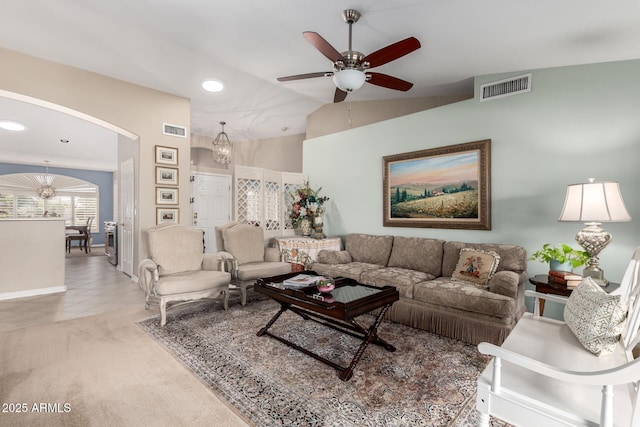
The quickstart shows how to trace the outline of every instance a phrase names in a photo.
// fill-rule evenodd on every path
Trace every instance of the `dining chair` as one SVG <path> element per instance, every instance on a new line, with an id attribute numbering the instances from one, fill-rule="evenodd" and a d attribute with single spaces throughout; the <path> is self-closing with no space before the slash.
<path id="1" fill-rule="evenodd" d="M 80 249 L 84 248 L 85 253 L 89 253 L 92 241 L 91 229 L 94 218 L 95 217 L 91 216 L 87 220 L 86 226 L 79 230 L 79 234 L 68 234 L 66 237 L 66 248 L 68 253 L 71 253 L 72 241 L 79 241 L 78 246 Z"/>

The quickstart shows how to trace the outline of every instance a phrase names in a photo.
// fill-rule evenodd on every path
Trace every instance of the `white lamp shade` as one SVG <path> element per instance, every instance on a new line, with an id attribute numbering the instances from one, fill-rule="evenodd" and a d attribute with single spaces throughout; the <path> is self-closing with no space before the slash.
<path id="1" fill-rule="evenodd" d="M 366 80 L 366 76 L 364 72 L 354 69 L 347 69 L 343 70 L 334 72 L 333 78 L 335 85 L 340 89 L 346 92 L 351 92 L 358 89 L 362 87 L 362 86 Z"/>
<path id="2" fill-rule="evenodd" d="M 560 216 L 559 221 L 599 222 L 627 222 L 632 220 L 626 208 L 617 182 L 590 182 L 586 183 L 568 185 L 564 206 Z"/>

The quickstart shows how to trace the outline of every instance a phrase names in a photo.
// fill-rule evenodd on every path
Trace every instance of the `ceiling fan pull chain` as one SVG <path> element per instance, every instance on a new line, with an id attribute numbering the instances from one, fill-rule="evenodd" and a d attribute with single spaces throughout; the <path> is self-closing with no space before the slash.
<path id="1" fill-rule="evenodd" d="M 352 122 L 351 111 L 352 103 L 350 102 L 348 102 L 348 127 L 351 128 L 352 128 Z"/>

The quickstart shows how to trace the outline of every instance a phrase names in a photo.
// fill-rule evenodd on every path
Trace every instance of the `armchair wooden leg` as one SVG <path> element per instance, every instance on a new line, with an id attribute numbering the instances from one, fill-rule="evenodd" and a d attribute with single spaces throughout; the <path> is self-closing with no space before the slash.
<path id="1" fill-rule="evenodd" d="M 229 305 L 228 303 L 229 297 L 229 293 L 228 289 L 224 289 L 226 290 L 223 290 L 223 306 L 224 310 L 228 310 Z"/>
<path id="2" fill-rule="evenodd" d="M 159 304 L 160 308 L 161 318 L 161 326 L 165 326 L 166 322 L 166 301 L 163 299 L 161 299 Z"/>
<path id="3" fill-rule="evenodd" d="M 241 296 L 241 305 L 244 306 L 246 305 L 247 301 L 247 290 L 246 285 L 242 285 L 240 288 Z"/>

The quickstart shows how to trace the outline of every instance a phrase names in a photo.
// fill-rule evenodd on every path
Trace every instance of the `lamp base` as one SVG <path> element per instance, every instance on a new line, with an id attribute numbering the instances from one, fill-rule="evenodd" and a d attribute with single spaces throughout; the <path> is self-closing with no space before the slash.
<path id="1" fill-rule="evenodd" d="M 582 276 L 587 277 L 591 277 L 596 283 L 602 287 L 606 287 L 609 282 L 604 277 L 604 271 L 596 265 L 590 265 L 585 267 L 582 273 Z"/>
<path id="2" fill-rule="evenodd" d="M 605 230 L 600 227 L 600 223 L 590 222 L 584 225 L 586 226 L 576 235 L 576 240 L 588 253 L 590 257 L 586 266 L 583 271 L 583 276 L 591 277 L 595 281 L 601 286 L 607 286 L 608 282 L 604 277 L 604 271 L 598 266 L 599 261 L 598 256 L 601 251 L 611 242 L 612 236 Z"/>

